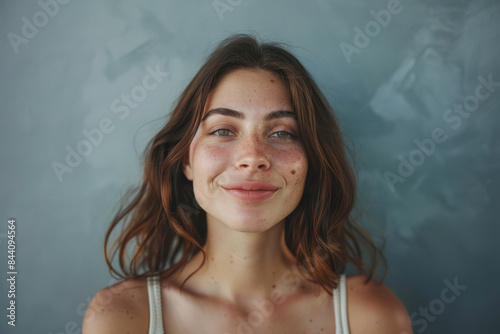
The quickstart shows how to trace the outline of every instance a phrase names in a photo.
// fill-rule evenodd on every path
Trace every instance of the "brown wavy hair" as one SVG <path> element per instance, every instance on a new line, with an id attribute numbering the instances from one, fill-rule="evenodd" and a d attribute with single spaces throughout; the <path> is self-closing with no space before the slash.
<path id="1" fill-rule="evenodd" d="M 299 270 L 310 275 L 310 280 L 322 286 L 329 294 L 337 286 L 339 275 L 345 271 L 346 265 L 350 263 L 369 280 L 379 276 L 377 268 L 381 261 L 385 269 L 382 281 L 387 273 L 387 262 L 381 250 L 366 231 L 353 219 L 352 214 L 356 199 L 356 177 L 349 161 L 342 134 L 332 108 L 306 69 L 281 43 L 260 43 L 252 35 L 236 34 L 222 41 L 211 54 L 178 98 L 166 124 L 148 144 L 143 155 L 144 169 L 142 184 L 130 189 L 122 198 L 119 208 L 106 233 L 104 243 L 104 256 L 110 272 L 124 279 L 146 277 L 159 274 L 164 278 L 173 275 L 201 250 L 204 257 L 203 263 L 181 284 L 181 291 L 185 282 L 200 269 L 208 256 L 203 248 L 207 235 L 206 216 L 194 197 L 192 182 L 185 177 L 182 166 L 183 157 L 189 154 L 189 147 L 200 123 L 208 94 L 226 74 L 237 69 L 257 69 L 269 71 L 280 77 L 291 98 L 291 105 L 297 116 L 300 139 L 307 153 L 308 167 L 304 192 L 298 206 L 285 220 L 285 243 L 296 259 Z M 108 251 L 109 237 L 120 221 L 124 224 L 122 230 Z M 117 252 L 119 265 L 123 275 L 113 267 L 112 261 Z M 131 245 L 133 253 L 130 258 L 127 248 Z"/>

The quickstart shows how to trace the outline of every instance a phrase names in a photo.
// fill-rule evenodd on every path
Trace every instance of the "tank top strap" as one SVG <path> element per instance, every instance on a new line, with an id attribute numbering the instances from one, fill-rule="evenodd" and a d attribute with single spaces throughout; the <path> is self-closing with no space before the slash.
<path id="1" fill-rule="evenodd" d="M 159 281 L 159 277 L 156 275 L 147 278 L 148 288 L 148 294 L 150 315 L 149 326 L 149 330 L 148 334 L 164 334 L 162 319 L 161 294 L 161 289 Z"/>
<path id="2" fill-rule="evenodd" d="M 336 334 L 349 334 L 348 320 L 347 315 L 347 303 L 346 280 L 346 275 L 340 275 L 339 282 L 337 288 L 333 290 L 334 306 Z"/>

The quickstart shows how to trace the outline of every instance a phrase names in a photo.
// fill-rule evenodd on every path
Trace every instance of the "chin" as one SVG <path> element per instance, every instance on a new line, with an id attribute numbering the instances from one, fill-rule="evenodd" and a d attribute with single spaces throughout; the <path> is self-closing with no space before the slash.
<path id="1" fill-rule="evenodd" d="M 254 213 L 244 214 L 233 214 L 229 213 L 222 219 L 215 219 L 218 220 L 227 227 L 233 230 L 241 232 L 255 233 L 264 232 L 269 229 L 278 224 L 278 222 L 273 222 L 274 220 L 265 219 L 261 216 Z M 227 217 L 233 217 L 229 222 L 227 219 Z M 266 216 L 269 217 L 269 215 Z"/>
<path id="2" fill-rule="evenodd" d="M 230 225 L 226 224 L 227 227 L 235 231 L 246 233 L 260 233 L 264 232 L 268 230 L 272 227 L 272 225 L 268 225 L 262 226 L 264 225 L 246 224 L 234 224 L 234 223 Z"/>

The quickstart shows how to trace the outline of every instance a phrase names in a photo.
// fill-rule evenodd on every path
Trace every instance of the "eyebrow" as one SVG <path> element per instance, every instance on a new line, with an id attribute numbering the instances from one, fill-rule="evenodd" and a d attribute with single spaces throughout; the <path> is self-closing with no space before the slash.
<path id="1" fill-rule="evenodd" d="M 214 108 L 207 112 L 203 118 L 202 117 L 202 122 L 206 120 L 210 116 L 218 114 L 230 117 L 241 119 L 245 119 L 245 114 L 241 112 L 227 108 Z M 297 119 L 296 113 L 291 111 L 285 110 L 278 110 L 268 113 L 265 117 L 265 121 L 269 121 L 274 119 L 285 118 L 292 118 Z"/>

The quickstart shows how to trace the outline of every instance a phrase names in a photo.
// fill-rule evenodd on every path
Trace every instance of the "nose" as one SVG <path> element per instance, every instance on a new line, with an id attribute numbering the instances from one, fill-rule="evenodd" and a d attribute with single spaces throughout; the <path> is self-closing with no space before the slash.
<path id="1" fill-rule="evenodd" d="M 262 140 L 258 138 L 258 135 L 253 135 L 248 138 L 242 140 L 238 148 L 238 153 L 237 158 L 235 163 L 237 168 L 252 171 L 261 171 L 266 170 L 270 167 L 270 162 L 268 157 L 269 149 Z"/>

